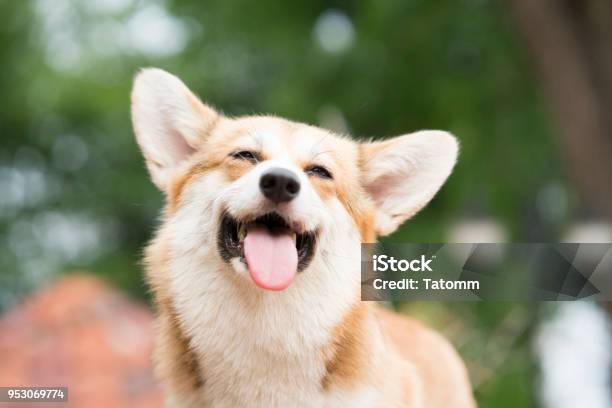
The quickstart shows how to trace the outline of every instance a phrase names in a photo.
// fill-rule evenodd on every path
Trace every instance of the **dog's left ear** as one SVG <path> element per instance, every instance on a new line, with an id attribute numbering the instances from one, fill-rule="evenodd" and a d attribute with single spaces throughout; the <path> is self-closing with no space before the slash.
<path id="1" fill-rule="evenodd" d="M 458 144 L 455 138 L 448 132 L 427 130 L 393 138 L 384 141 L 362 144 L 362 160 L 361 167 L 363 184 L 376 206 L 376 232 L 380 235 L 387 235 L 393 232 L 405 221 L 414 215 L 432 199 L 450 174 L 458 155 Z"/>

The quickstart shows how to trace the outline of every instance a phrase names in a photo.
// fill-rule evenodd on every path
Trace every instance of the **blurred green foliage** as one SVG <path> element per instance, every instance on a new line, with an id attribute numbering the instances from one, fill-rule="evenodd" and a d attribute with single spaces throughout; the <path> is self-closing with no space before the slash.
<path id="1" fill-rule="evenodd" d="M 230 115 L 264 112 L 316 124 L 330 116 L 347 123 L 349 132 L 359 137 L 386 137 L 425 128 L 440 128 L 452 131 L 461 141 L 462 153 L 455 172 L 432 204 L 389 239 L 428 242 L 445 241 L 452 226 L 464 218 L 487 217 L 499 223 L 509 239 L 552 239 L 568 215 L 564 211 L 548 220 L 537 211 L 536 196 L 551 186 L 566 189 L 542 104 L 526 56 L 502 3 L 491 0 L 430 1 L 412 0 L 368 1 L 221 1 L 169 0 L 165 3 L 130 0 L 99 1 L 42 0 L 30 2 L 0 2 L 4 25 L 0 26 L 0 132 L 2 139 L 0 158 L 0 270 L 0 308 L 11 304 L 25 293 L 59 272 L 77 269 L 94 271 L 139 297 L 146 294 L 139 266 L 141 250 L 154 229 L 163 197 L 150 183 L 132 134 L 129 115 L 129 95 L 132 78 L 139 67 L 157 66 L 177 74 L 202 98 Z M 463 304 L 422 306 L 413 311 L 427 319 L 435 309 L 442 311 L 429 320 L 438 327 L 445 318 L 465 321 L 471 337 L 460 349 L 482 366 L 490 365 L 475 344 L 498 341 L 496 331 L 507 316 L 520 316 L 514 325 L 515 341 L 476 391 L 482 406 L 515 407 L 530 399 L 533 372 L 527 338 L 534 315 L 526 305 Z M 334 43 L 339 35 L 345 42 Z"/>

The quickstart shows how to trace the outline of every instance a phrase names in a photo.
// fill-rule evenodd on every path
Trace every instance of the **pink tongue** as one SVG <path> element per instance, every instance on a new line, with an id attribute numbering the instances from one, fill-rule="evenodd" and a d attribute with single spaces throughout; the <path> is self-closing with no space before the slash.
<path id="1" fill-rule="evenodd" d="M 282 290 L 289 286 L 296 275 L 298 258 L 295 244 L 289 232 L 271 233 L 265 226 L 253 226 L 248 229 L 244 242 L 244 252 L 249 272 L 255 283 L 262 288 L 270 290 Z"/>

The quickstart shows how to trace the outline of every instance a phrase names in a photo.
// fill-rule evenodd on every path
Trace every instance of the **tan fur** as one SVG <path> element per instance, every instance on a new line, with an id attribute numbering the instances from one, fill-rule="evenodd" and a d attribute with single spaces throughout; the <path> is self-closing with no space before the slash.
<path id="1" fill-rule="evenodd" d="M 132 99 L 136 132 L 154 180 L 166 193 L 167 200 L 161 227 L 146 250 L 145 263 L 158 314 L 157 339 L 155 355 L 157 374 L 166 384 L 170 406 L 360 406 L 420 408 L 429 407 L 474 407 L 465 367 L 455 351 L 442 337 L 418 323 L 359 300 L 359 242 L 376 242 L 377 231 L 390 229 L 397 214 L 382 214 L 371 192 L 373 186 L 369 171 L 372 158 L 384 151 L 392 141 L 363 145 L 321 129 L 270 116 L 227 118 L 205 105 L 169 74 L 150 71 L 135 87 Z M 216 227 L 222 193 L 242 194 L 245 187 L 230 189 L 252 175 L 260 165 L 234 159 L 230 154 L 243 150 L 255 151 L 266 163 L 269 159 L 300 173 L 312 165 L 324 166 L 334 175 L 332 180 L 301 175 L 304 189 L 314 203 L 309 207 L 296 207 L 295 228 L 305 228 L 323 220 L 328 224 L 315 226 L 322 235 L 312 265 L 281 293 L 271 294 L 257 288 L 236 269 L 222 261 L 216 252 Z M 178 163 L 159 146 L 141 129 L 160 129 L 139 123 L 153 108 L 138 96 L 148 95 L 151 82 L 160 88 L 160 101 L 171 94 L 172 105 L 163 111 L 180 108 L 176 133 L 197 131 L 183 136 L 195 151 Z M 151 159 L 145 152 L 165 160 L 165 167 Z M 228 202 L 224 205 L 251 205 L 246 197 L 244 203 Z M 402 172 L 390 172 L 389 181 Z M 395 201 L 390 208 L 401 207 L 401 201 Z M 412 177 L 413 168 L 405 175 Z"/>
<path id="2" fill-rule="evenodd" d="M 424 388 L 424 392 L 427 396 L 428 406 L 437 407 L 459 407 L 470 406 L 474 404 L 471 394 L 462 391 L 470 388 L 469 379 L 464 365 L 459 356 L 450 343 L 440 335 L 420 322 L 415 320 L 381 308 L 375 308 L 375 314 L 379 321 L 387 345 L 397 353 L 400 357 L 412 362 L 415 366 Z"/>
<path id="3" fill-rule="evenodd" d="M 354 388 L 367 379 L 371 371 L 369 358 L 367 354 L 368 346 L 368 339 L 364 325 L 365 317 L 368 312 L 365 304 L 357 302 L 346 315 L 341 323 L 335 327 L 332 336 L 334 340 L 326 352 L 327 356 L 325 365 L 326 373 L 322 380 L 323 389 L 328 390 L 335 387 L 346 388 Z"/>
<path id="4" fill-rule="evenodd" d="M 168 248 L 164 246 L 163 241 L 153 241 L 147 248 L 145 256 L 145 262 L 148 272 L 147 277 L 149 285 L 152 289 L 156 301 L 158 318 L 156 327 L 157 335 L 154 356 L 156 373 L 158 377 L 170 382 L 172 387 L 183 392 L 195 392 L 204 382 L 197 359 L 190 346 L 188 337 L 179 326 L 177 315 L 172 301 L 166 268 L 170 259 Z"/>

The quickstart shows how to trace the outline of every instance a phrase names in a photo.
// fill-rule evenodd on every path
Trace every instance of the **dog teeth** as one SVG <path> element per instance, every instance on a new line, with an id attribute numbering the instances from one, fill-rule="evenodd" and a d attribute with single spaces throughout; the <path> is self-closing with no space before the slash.
<path id="1" fill-rule="evenodd" d="M 294 232 L 292 232 L 291 236 L 294 243 L 296 242 L 297 234 Z"/>
<path id="2" fill-rule="evenodd" d="M 245 239 L 246 235 L 246 228 L 244 224 L 240 224 L 240 226 L 238 232 L 238 236 L 240 241 L 242 241 Z"/>

